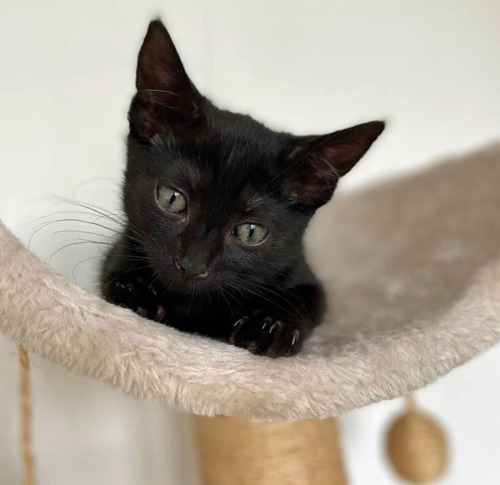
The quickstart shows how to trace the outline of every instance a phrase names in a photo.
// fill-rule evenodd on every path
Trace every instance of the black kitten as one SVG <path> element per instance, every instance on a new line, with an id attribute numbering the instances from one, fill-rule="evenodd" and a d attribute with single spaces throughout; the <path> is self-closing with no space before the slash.
<path id="1" fill-rule="evenodd" d="M 305 229 L 315 210 L 330 200 L 339 179 L 353 167 L 383 130 L 384 123 L 375 121 L 322 136 L 297 136 L 272 131 L 250 117 L 218 109 L 199 93 L 187 75 L 169 34 L 160 21 L 153 21 L 139 53 L 136 80 L 137 93 L 132 101 L 129 113 L 128 157 L 124 189 L 124 207 L 128 222 L 120 239 L 111 250 L 104 265 L 101 290 L 108 301 L 127 307 L 144 316 L 183 330 L 222 339 L 257 354 L 276 357 L 296 354 L 324 312 L 323 290 L 305 262 L 302 239 Z"/>

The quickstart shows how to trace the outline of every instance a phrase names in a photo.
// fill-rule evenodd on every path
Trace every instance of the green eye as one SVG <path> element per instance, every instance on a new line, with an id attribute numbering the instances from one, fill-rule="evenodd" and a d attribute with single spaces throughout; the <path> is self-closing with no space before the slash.
<path id="1" fill-rule="evenodd" d="M 187 207 L 187 203 L 186 199 L 183 194 L 171 187 L 165 186 L 159 186 L 157 190 L 157 201 L 159 205 L 162 209 L 166 210 L 172 213 L 179 214 L 184 212 Z"/>
<path id="2" fill-rule="evenodd" d="M 249 245 L 255 245 L 259 244 L 264 241 L 267 236 L 267 230 L 262 226 L 257 224 L 251 223 L 245 223 L 239 225 L 235 227 L 233 231 L 233 235 L 241 241 Z"/>

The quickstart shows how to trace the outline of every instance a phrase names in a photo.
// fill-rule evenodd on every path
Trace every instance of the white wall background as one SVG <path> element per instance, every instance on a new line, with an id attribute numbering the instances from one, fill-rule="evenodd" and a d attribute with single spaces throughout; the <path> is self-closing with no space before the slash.
<path id="1" fill-rule="evenodd" d="M 76 197 L 111 206 L 123 166 L 127 103 L 133 92 L 135 58 L 149 19 L 159 15 L 166 21 L 190 73 L 199 88 L 221 105 L 250 113 L 274 126 L 300 133 L 330 131 L 360 121 L 383 117 L 390 122 L 386 133 L 361 166 L 346 179 L 345 188 L 421 167 L 442 156 L 469 150 L 500 137 L 500 3 L 495 1 L 452 0 L 430 1 L 386 0 L 382 3 L 357 0 L 249 1 L 141 0 L 66 2 L 59 0 L 2 0 L 0 8 L 0 217 L 26 239 L 33 232 L 35 215 L 57 220 L 53 205 L 39 201 L 53 195 Z M 196 485 L 196 470 L 188 420 L 163 406 L 127 398 L 97 383 L 67 375 L 36 358 L 33 371 L 36 451 L 40 485 L 143 485 Z M 422 405 L 439 417 L 449 431 L 454 461 L 444 484 L 500 484 L 498 445 L 500 434 L 500 349 L 496 348 L 418 394 Z M 384 428 L 401 405 L 399 401 L 378 404 L 342 417 L 347 465 L 354 484 L 399 484 L 386 467 L 381 444 Z M 19 484 L 16 347 L 0 338 L 0 485 Z M 45 259 L 70 240 L 51 227 L 37 233 L 33 248 Z M 51 262 L 71 278 L 74 265 L 96 250 L 84 245 L 58 253 Z M 78 266 L 77 279 L 90 285 L 98 259 Z"/>

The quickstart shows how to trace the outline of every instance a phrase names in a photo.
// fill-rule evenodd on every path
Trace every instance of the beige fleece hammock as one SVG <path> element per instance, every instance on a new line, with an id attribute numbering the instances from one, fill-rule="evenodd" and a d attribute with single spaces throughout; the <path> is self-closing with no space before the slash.
<path id="1" fill-rule="evenodd" d="M 312 266 L 326 285 L 332 310 L 298 356 L 274 360 L 253 355 L 245 350 L 205 338 L 186 334 L 142 318 L 129 311 L 111 305 L 75 286 L 38 260 L 0 222 L 0 330 L 17 343 L 71 372 L 102 381 L 138 397 L 156 399 L 200 415 L 221 415 L 278 420 L 330 417 L 377 401 L 393 398 L 425 386 L 499 341 L 500 335 L 500 146 L 494 146 L 464 158 L 443 163 L 425 171 L 341 197 L 319 211 L 305 239 Z"/>
<path id="2" fill-rule="evenodd" d="M 157 399 L 202 416 L 239 416 L 232 419 L 199 417 L 194 421 L 205 485 L 317 485 L 321 483 L 347 485 L 335 422 L 302 418 L 328 418 L 367 404 L 406 394 L 429 383 L 498 342 L 500 335 L 500 145 L 486 150 L 337 199 L 316 215 L 306 237 L 306 248 L 312 266 L 327 288 L 331 311 L 297 357 L 273 360 L 259 357 L 223 343 L 183 333 L 143 319 L 129 311 L 111 305 L 75 286 L 38 260 L 0 223 L 0 329 L 20 345 L 23 484 L 34 485 L 35 477 L 31 447 L 28 351 L 37 353 L 66 370 L 108 383 L 138 397 Z M 387 450 L 396 472 L 414 483 L 424 483 L 441 475 L 447 466 L 446 439 L 433 419 L 417 410 L 411 399 L 406 413 L 396 420 L 388 433 Z M 278 422 L 267 423 L 240 418 L 261 418 Z M 278 421 L 300 419 L 290 423 Z"/>

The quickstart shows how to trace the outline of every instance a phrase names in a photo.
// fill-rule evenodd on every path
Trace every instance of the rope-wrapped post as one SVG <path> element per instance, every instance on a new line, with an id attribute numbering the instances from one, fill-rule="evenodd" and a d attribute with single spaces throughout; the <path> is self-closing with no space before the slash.
<path id="1" fill-rule="evenodd" d="M 316 485 L 321 484 L 344 485 L 348 483 L 343 463 L 337 423 L 335 419 L 317 420 L 310 419 L 287 422 L 272 422 L 224 417 L 194 417 L 194 425 L 200 460 L 200 466 L 204 485 L 274 485 L 278 484 L 297 485 Z"/>

